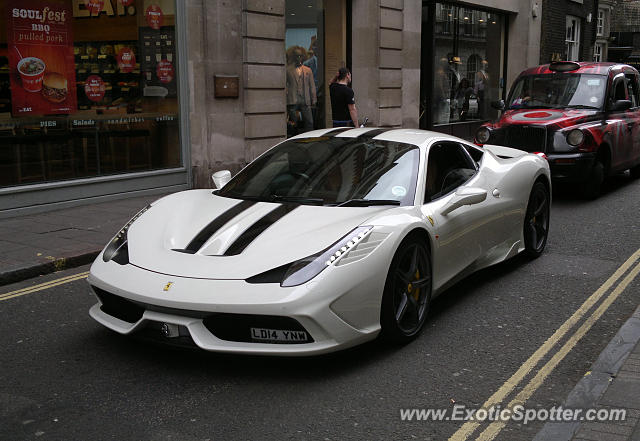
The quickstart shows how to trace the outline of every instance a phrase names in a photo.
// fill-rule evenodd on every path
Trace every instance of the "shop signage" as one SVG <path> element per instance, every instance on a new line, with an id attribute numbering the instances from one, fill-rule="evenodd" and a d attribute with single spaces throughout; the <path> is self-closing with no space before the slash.
<path id="1" fill-rule="evenodd" d="M 122 47 L 119 51 L 116 57 L 118 66 L 122 73 L 127 73 L 132 72 L 135 68 L 136 62 L 136 58 L 134 53 L 132 49 L 128 47 Z"/>
<path id="2" fill-rule="evenodd" d="M 129 1 L 125 0 L 72 0 L 73 12 L 73 18 L 92 17 L 98 17 L 102 12 L 108 16 L 114 16 L 135 15 L 136 10 L 133 0 Z"/>
<path id="3" fill-rule="evenodd" d="M 71 2 L 50 2 L 39 0 L 7 0 L 6 4 L 8 8 L 7 37 L 13 115 L 33 115 L 66 114 L 75 112 L 77 107 L 76 87 L 71 18 Z"/>
<path id="4" fill-rule="evenodd" d="M 159 81 L 166 84 L 172 81 L 175 75 L 173 65 L 172 63 L 166 60 L 161 60 L 157 65 L 156 69 L 156 73 Z"/>
<path id="5" fill-rule="evenodd" d="M 85 93 L 88 99 L 95 102 L 100 102 L 104 97 L 106 90 L 106 86 L 104 82 L 100 76 L 95 75 L 91 75 L 86 79 L 85 84 Z"/>
<path id="6" fill-rule="evenodd" d="M 104 8 L 105 0 L 86 0 L 86 6 L 89 11 L 91 15 L 96 16 L 100 14 L 100 13 Z"/>
<path id="7" fill-rule="evenodd" d="M 146 10 L 145 14 L 148 26 L 154 29 L 158 30 L 162 26 L 163 14 L 162 10 L 158 5 L 152 4 Z"/>

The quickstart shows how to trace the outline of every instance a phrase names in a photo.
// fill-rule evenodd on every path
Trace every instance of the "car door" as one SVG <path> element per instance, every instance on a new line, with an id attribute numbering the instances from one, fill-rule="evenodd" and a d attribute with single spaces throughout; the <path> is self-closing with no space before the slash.
<path id="1" fill-rule="evenodd" d="M 640 83 L 638 73 L 634 71 L 630 71 L 625 74 L 627 82 L 628 96 L 632 103 L 632 107 L 627 112 L 627 124 L 628 136 L 630 137 L 629 144 L 629 156 L 627 157 L 626 166 L 630 167 L 636 164 L 640 161 Z"/>
<path id="2" fill-rule="evenodd" d="M 629 99 L 628 90 L 624 73 L 618 73 L 613 79 L 608 100 L 608 129 L 612 152 L 611 163 L 611 170 L 615 171 L 624 169 L 632 150 L 632 134 L 634 121 L 630 116 L 629 110 L 612 110 L 611 108 L 617 101 Z"/>
<path id="3" fill-rule="evenodd" d="M 478 165 L 460 143 L 445 141 L 430 146 L 425 179 L 425 203 L 422 208 L 423 213 L 433 225 L 435 232 L 434 254 L 433 259 L 434 289 L 438 289 L 470 265 L 483 254 L 488 244 L 486 232 L 487 227 L 487 207 L 491 204 L 489 200 L 473 205 L 464 205 L 446 214 L 442 213 L 457 196 L 455 192 L 463 187 L 473 188 L 473 184 L 478 178 Z"/>

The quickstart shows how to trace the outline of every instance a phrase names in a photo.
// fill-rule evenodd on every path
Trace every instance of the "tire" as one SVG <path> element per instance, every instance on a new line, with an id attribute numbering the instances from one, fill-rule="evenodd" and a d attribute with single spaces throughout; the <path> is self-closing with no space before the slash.
<path id="1" fill-rule="evenodd" d="M 582 192 L 585 199 L 595 199 L 599 196 L 605 176 L 604 165 L 599 159 L 594 164 L 589 174 L 587 179 L 584 184 Z"/>
<path id="2" fill-rule="evenodd" d="M 423 328 L 428 314 L 431 299 L 432 283 L 432 277 L 430 253 L 424 241 L 416 236 L 409 236 L 402 242 L 393 259 L 386 279 L 381 308 L 381 336 L 384 340 L 396 343 L 407 343 L 415 338 Z"/>
<path id="3" fill-rule="evenodd" d="M 538 181 L 533 185 L 530 195 L 524 220 L 523 232 L 525 245 L 524 253 L 527 257 L 536 258 L 540 256 L 544 250 L 548 238 L 550 211 L 550 194 L 546 187 L 543 183 Z"/>
<path id="4" fill-rule="evenodd" d="M 630 174 L 633 179 L 639 179 L 640 177 L 640 164 L 635 166 L 630 169 Z"/>

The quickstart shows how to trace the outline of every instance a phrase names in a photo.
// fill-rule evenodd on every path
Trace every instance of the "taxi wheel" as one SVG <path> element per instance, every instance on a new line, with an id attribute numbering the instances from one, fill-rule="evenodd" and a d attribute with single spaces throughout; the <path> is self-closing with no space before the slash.
<path id="1" fill-rule="evenodd" d="M 417 336 L 423 327 L 429 310 L 432 286 L 430 253 L 424 241 L 419 236 L 409 235 L 401 244 L 392 261 L 387 277 L 382 300 L 380 321 L 382 329 L 381 336 L 384 340 L 396 343 L 407 343 Z"/>
<path id="2" fill-rule="evenodd" d="M 594 199 L 598 197 L 600 193 L 602 185 L 604 181 L 605 174 L 604 170 L 604 166 L 601 160 L 597 160 L 594 164 L 584 184 L 583 189 L 583 196 L 587 199 Z"/>
<path id="3" fill-rule="evenodd" d="M 634 179 L 639 179 L 640 177 L 640 164 L 630 169 L 631 178 L 632 177 Z"/>

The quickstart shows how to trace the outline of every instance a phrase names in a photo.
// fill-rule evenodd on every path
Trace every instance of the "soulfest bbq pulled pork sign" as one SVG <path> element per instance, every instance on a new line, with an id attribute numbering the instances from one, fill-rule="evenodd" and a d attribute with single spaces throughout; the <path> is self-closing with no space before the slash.
<path id="1" fill-rule="evenodd" d="M 67 114 L 75 112 L 77 107 L 75 72 L 71 19 L 72 15 L 70 2 L 61 0 L 7 0 L 8 30 L 8 53 L 11 75 L 10 74 L 13 115 L 28 115 Z"/>

